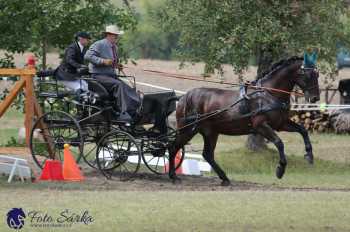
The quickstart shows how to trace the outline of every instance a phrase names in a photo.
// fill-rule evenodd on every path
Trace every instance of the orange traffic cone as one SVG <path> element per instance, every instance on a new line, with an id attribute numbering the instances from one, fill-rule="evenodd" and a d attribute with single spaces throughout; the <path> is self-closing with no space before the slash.
<path id="1" fill-rule="evenodd" d="M 64 180 L 63 176 L 62 175 L 62 165 L 60 161 L 58 160 L 46 160 L 43 168 L 42 173 L 39 179 L 39 180 L 52 181 L 60 181 Z"/>
<path id="2" fill-rule="evenodd" d="M 70 145 L 66 144 L 64 146 L 64 155 L 63 172 L 63 176 L 64 180 L 71 181 L 80 181 L 84 180 L 84 178 L 78 166 L 75 161 L 75 160 L 70 151 L 69 146 Z"/>
<path id="3" fill-rule="evenodd" d="M 177 167 L 181 161 L 181 157 L 180 150 L 176 153 L 175 160 L 175 167 Z M 177 174 L 183 174 L 183 171 L 181 166 L 179 168 L 178 166 L 178 170 L 177 168 L 175 172 Z M 165 166 L 165 172 L 169 172 L 169 164 L 168 162 Z"/>

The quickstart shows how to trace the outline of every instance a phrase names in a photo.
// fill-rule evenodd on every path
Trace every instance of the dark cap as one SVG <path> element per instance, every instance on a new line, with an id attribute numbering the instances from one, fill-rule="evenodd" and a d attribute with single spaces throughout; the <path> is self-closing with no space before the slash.
<path id="1" fill-rule="evenodd" d="M 91 39 L 90 34 L 84 31 L 82 31 L 77 33 L 76 33 L 75 37 L 77 40 L 80 36 L 80 38 Z"/>

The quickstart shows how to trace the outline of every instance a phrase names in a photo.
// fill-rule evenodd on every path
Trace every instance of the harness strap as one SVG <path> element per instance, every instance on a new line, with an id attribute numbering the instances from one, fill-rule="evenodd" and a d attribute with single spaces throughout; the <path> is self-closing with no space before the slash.
<path id="1" fill-rule="evenodd" d="M 264 107 L 262 101 L 259 105 L 258 109 L 250 112 L 250 113 L 245 114 L 235 118 L 233 119 L 236 120 L 241 119 L 247 117 L 251 117 L 259 114 L 264 113 L 271 111 L 280 109 L 283 110 L 288 110 L 289 108 L 289 103 L 282 102 L 278 99 L 266 91 L 262 90 L 258 90 L 249 94 L 245 94 L 245 97 L 242 97 L 234 102 L 234 103 L 222 109 L 211 112 L 204 114 L 200 114 L 196 113 L 196 114 L 184 117 L 179 120 L 187 120 L 191 121 L 194 120 L 194 121 L 190 123 L 185 125 L 182 127 L 177 129 L 176 133 L 182 130 L 191 126 L 193 126 L 192 130 L 194 131 L 199 123 L 207 119 L 217 115 L 225 112 L 229 110 L 242 101 L 246 99 L 248 100 L 252 99 L 250 97 L 253 95 L 260 93 L 270 94 L 270 96 L 274 98 L 275 100 L 274 104 Z"/>

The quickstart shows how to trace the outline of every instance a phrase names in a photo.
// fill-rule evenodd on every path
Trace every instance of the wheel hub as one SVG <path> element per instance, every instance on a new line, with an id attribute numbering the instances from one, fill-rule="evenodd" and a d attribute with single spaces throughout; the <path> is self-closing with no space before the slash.
<path id="1" fill-rule="evenodd" d="M 59 136 L 55 141 L 55 147 L 59 149 L 64 149 L 65 140 L 64 139 L 62 136 Z"/>
<path id="2" fill-rule="evenodd" d="M 128 156 L 126 151 L 122 150 L 118 150 L 120 151 L 115 151 L 114 153 L 114 157 L 115 161 L 120 163 L 124 163 L 128 160 Z"/>

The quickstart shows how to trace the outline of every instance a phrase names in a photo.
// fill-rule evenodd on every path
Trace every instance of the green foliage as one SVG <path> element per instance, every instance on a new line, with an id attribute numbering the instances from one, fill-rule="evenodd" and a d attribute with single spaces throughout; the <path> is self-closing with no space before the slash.
<path id="1" fill-rule="evenodd" d="M 334 71 L 335 67 L 336 41 L 348 42 L 349 26 L 347 12 L 344 1 L 332 0 L 328 1 L 266 0 L 262 1 L 248 0 L 228 0 L 218 1 L 196 0 L 188 1 L 166 0 L 166 5 L 162 10 L 162 16 L 163 28 L 173 32 L 180 32 L 181 59 L 195 62 L 202 61 L 206 63 L 206 72 L 212 72 L 216 69 L 220 70 L 223 63 L 232 64 L 236 72 L 240 73 L 248 67 L 250 57 L 257 56 L 267 52 L 276 60 L 291 55 L 300 55 L 308 48 L 316 48 L 320 49 L 321 68 L 328 72 Z"/>
<path id="2" fill-rule="evenodd" d="M 12 54 L 6 53 L 3 55 L 6 57 L 0 58 L 0 68 L 13 68 L 15 67 L 14 58 Z"/>
<path id="3" fill-rule="evenodd" d="M 106 24 L 116 24 L 125 30 L 134 27 L 136 22 L 129 11 L 121 8 L 117 8 L 107 0 L 60 0 L 56 1 L 48 0 L 36 0 L 28 1 L 16 0 L 10 1 L 4 0 L 0 0 L 0 28 L 3 32 L 0 41 L 0 48 L 14 52 L 23 52 L 29 48 L 42 58 L 42 65 L 45 66 L 45 56 L 49 47 L 65 48 L 73 39 L 76 32 L 84 30 L 91 32 L 94 38 L 98 38 L 103 30 Z"/>
<path id="4" fill-rule="evenodd" d="M 6 53 L 5 52 L 4 57 L 0 58 L 0 68 L 15 68 L 14 58 L 12 54 Z M 23 103 L 24 95 L 22 91 L 21 93 L 19 93 L 14 101 L 11 105 L 11 107 L 15 107 L 18 110 L 22 110 L 23 112 L 24 105 Z M 9 89 L 5 88 L 0 92 L 0 101 L 4 100 L 9 92 Z M 7 80 L 12 82 L 13 83 L 17 81 L 19 77 L 13 76 L 10 77 L 7 77 Z"/>
<path id="5" fill-rule="evenodd" d="M 173 58 L 173 49 L 175 49 L 177 45 L 178 37 L 178 32 L 169 32 L 165 31 L 159 26 L 159 22 L 157 21 L 159 10 L 165 2 L 163 1 L 146 0 L 142 0 L 138 1 L 137 10 L 136 8 L 138 23 L 136 29 L 126 34 L 125 39 L 125 43 L 126 51 L 129 52 L 131 57 L 136 58 L 166 59 L 170 59 Z"/>
<path id="6" fill-rule="evenodd" d="M 7 143 L 2 146 L 9 147 L 26 147 L 26 144 L 24 143 L 19 143 L 15 137 L 10 137 L 10 138 L 7 142 Z"/>

